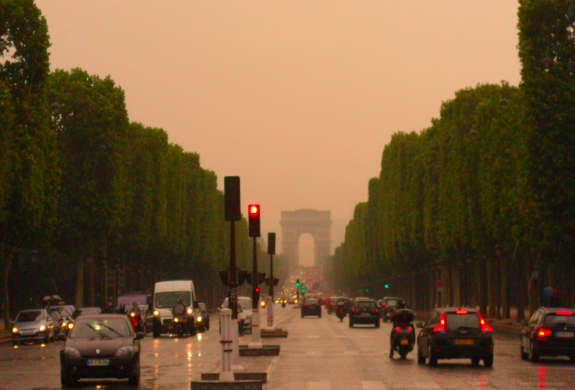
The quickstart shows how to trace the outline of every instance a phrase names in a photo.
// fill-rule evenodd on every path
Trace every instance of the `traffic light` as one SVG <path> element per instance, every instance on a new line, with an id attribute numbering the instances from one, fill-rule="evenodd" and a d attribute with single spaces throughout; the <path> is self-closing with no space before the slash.
<path id="1" fill-rule="evenodd" d="M 298 278 L 296 281 L 296 287 L 299 287 L 300 286 L 300 282 Z"/>
<path id="2" fill-rule="evenodd" d="M 301 286 L 301 292 L 304 293 L 305 293 L 305 287 L 303 283 Z"/>
<path id="3" fill-rule="evenodd" d="M 241 219 L 240 196 L 240 178 L 237 176 L 225 176 L 224 179 L 224 189 L 225 221 L 238 221 Z"/>
<path id="4" fill-rule="evenodd" d="M 248 205 L 249 232 L 249 237 L 261 237 L 260 228 L 260 205 Z"/>
<path id="5" fill-rule="evenodd" d="M 387 284 L 385 284 L 385 289 L 388 289 L 389 285 Z"/>
<path id="6" fill-rule="evenodd" d="M 258 287 L 255 288 L 254 304 L 257 305 L 258 300 L 259 302 L 259 298 L 260 288 Z"/>
<path id="7" fill-rule="evenodd" d="M 268 255 L 275 255 L 275 250 L 276 234 L 274 233 L 268 233 Z"/>

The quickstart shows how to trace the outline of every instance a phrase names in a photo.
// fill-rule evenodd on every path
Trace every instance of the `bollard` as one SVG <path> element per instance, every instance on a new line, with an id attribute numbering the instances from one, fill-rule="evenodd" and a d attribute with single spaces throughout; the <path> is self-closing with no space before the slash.
<path id="1" fill-rule="evenodd" d="M 252 340 L 250 344 L 249 343 L 249 348 L 263 348 L 260 337 L 260 329 L 259 306 L 259 302 L 254 302 L 255 307 L 252 311 Z"/>
<path id="2" fill-rule="evenodd" d="M 231 313 L 232 313 L 230 309 L 222 309 L 220 313 L 222 326 L 221 337 L 220 343 L 222 344 L 222 365 L 220 377 L 220 381 L 234 381 L 234 375 L 231 369 L 231 365 L 233 349 L 232 346 L 233 342 L 232 337 L 232 326 Z"/>
<path id="3" fill-rule="evenodd" d="M 232 357 L 232 370 L 243 370 L 243 367 L 239 363 L 239 320 L 232 320 L 232 350 L 233 348 Z"/>
<path id="4" fill-rule="evenodd" d="M 273 308 L 274 304 L 271 296 L 267 296 L 266 298 L 267 316 L 267 330 L 271 330 L 275 329 L 273 325 Z"/>

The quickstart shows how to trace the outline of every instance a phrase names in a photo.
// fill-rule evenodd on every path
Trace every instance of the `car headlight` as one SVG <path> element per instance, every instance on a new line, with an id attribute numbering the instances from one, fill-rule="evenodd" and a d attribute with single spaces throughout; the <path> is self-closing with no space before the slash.
<path id="1" fill-rule="evenodd" d="M 12 330 L 13 333 L 18 333 L 18 330 L 15 326 Z"/>
<path id="2" fill-rule="evenodd" d="M 71 347 L 66 347 L 64 351 L 66 356 L 67 355 L 70 358 L 74 359 L 78 359 L 81 358 L 81 354 L 79 350 L 75 348 Z"/>
<path id="3" fill-rule="evenodd" d="M 131 317 L 135 317 L 135 313 L 133 312 L 129 315 L 131 315 Z"/>
<path id="4" fill-rule="evenodd" d="M 42 332 L 46 330 L 46 328 L 43 324 L 41 327 L 40 325 L 39 331 Z"/>
<path id="5" fill-rule="evenodd" d="M 179 321 L 178 318 L 174 318 L 174 322 L 177 323 Z"/>
<path id="6" fill-rule="evenodd" d="M 159 316 L 159 312 L 160 311 L 156 310 L 153 312 L 154 316 Z"/>
<path id="7" fill-rule="evenodd" d="M 69 323 L 68 326 L 68 327 L 70 330 L 73 329 L 74 325 L 73 323 Z"/>
<path id="8" fill-rule="evenodd" d="M 190 308 L 187 309 L 187 314 L 192 314 L 192 309 Z"/>
<path id="9" fill-rule="evenodd" d="M 124 358 L 130 356 L 130 355 L 132 351 L 132 347 L 122 347 L 117 350 L 114 356 L 114 357 L 119 358 Z"/>
<path id="10" fill-rule="evenodd" d="M 202 321 L 202 317 L 198 317 L 197 321 L 200 322 Z"/>

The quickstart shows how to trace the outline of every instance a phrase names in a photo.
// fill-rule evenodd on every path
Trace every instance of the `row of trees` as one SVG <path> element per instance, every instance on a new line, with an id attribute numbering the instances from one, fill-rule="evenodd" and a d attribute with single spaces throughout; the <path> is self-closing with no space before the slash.
<path id="1" fill-rule="evenodd" d="M 201 167 L 199 156 L 169 142 L 165 131 L 129 121 L 123 90 L 109 77 L 100 78 L 80 69 L 50 71 L 48 49 L 50 45 L 45 20 L 32 0 L 16 0 L 0 4 L 0 135 L 0 260 L 7 320 L 9 302 L 14 310 L 34 303 L 45 294 L 57 294 L 69 299 L 75 296 L 76 307 L 104 304 L 107 291 L 103 288 L 107 269 L 128 274 L 126 289 L 148 289 L 156 279 L 191 277 L 202 285 L 199 295 L 221 289 L 216 270 L 225 268 L 229 256 L 229 228 L 223 217 L 223 193 L 217 189 L 217 175 Z M 250 259 L 246 220 L 242 220 L 236 230 L 238 239 L 236 244 L 239 266 L 247 270 Z"/>
<path id="2" fill-rule="evenodd" d="M 380 176 L 369 181 L 369 201 L 357 205 L 353 220 L 347 225 L 345 240 L 333 257 L 336 281 L 349 289 L 365 286 L 381 286 L 383 280 L 391 286 L 388 294 L 403 294 L 417 310 L 425 310 L 435 305 L 478 305 L 485 315 L 510 318 L 512 305 L 518 308 L 518 319 L 522 318 L 525 305 L 532 311 L 545 300 L 544 288 L 553 286 L 558 292 L 555 300 L 570 306 L 575 303 L 575 210 L 574 206 L 575 194 L 575 44 L 575 3 L 564 0 L 522 0 L 519 9 L 519 53 L 522 64 L 522 81 L 518 89 L 509 85 L 480 85 L 457 92 L 453 100 L 443 103 L 439 118 L 433 120 L 431 126 L 419 133 L 396 133 L 383 152 Z M 444 288 L 436 288 L 439 280 L 443 282 Z"/>

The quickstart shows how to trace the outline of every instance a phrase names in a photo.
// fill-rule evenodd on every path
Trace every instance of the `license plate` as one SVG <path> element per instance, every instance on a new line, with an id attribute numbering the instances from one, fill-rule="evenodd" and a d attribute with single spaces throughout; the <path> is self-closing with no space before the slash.
<path id="1" fill-rule="evenodd" d="M 368 313 L 361 313 L 362 318 L 363 317 L 367 317 L 371 315 Z"/>
<path id="2" fill-rule="evenodd" d="M 557 332 L 556 335 L 557 337 L 568 338 L 574 338 L 575 336 L 575 334 L 572 332 Z"/>
<path id="3" fill-rule="evenodd" d="M 88 360 L 87 363 L 88 366 L 109 366 L 110 362 L 110 360 L 108 359 L 91 359 L 93 360 Z"/>
<path id="4" fill-rule="evenodd" d="M 25 336 L 32 336 L 36 333 L 34 332 L 22 332 L 22 335 Z"/>
<path id="5" fill-rule="evenodd" d="M 474 345 L 474 340 L 472 339 L 457 339 L 456 341 L 455 339 L 455 344 L 458 345 Z"/>
<path id="6" fill-rule="evenodd" d="M 408 343 L 409 343 L 407 339 L 402 339 L 400 343 L 400 345 L 408 345 Z"/>
<path id="7" fill-rule="evenodd" d="M 309 309 L 316 309 L 316 307 L 314 306 L 309 306 Z"/>

